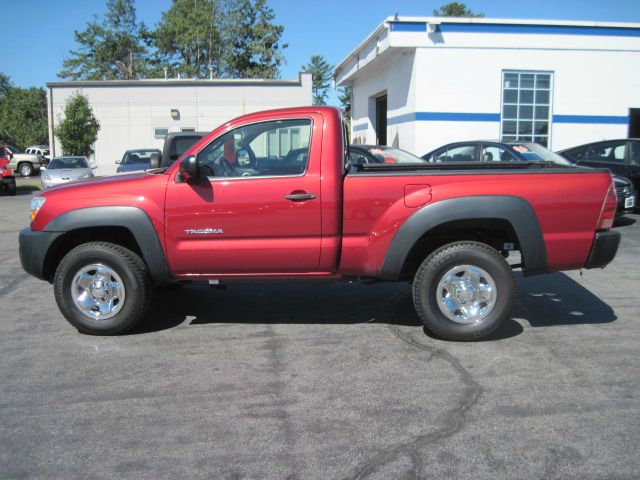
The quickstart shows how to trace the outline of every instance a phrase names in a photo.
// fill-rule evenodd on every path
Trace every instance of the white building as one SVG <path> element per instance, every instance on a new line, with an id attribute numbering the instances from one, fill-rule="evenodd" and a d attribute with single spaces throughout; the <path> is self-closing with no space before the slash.
<path id="1" fill-rule="evenodd" d="M 340 63 L 335 72 L 336 85 L 353 86 L 352 127 L 352 142 L 394 145 L 420 155 L 449 142 L 482 139 L 523 139 L 537 141 L 555 150 L 593 141 L 631 136 L 640 137 L 640 24 L 591 22 L 504 20 L 481 18 L 389 17 Z"/>
<path id="2" fill-rule="evenodd" d="M 301 73 L 297 80 L 189 80 L 185 79 L 118 81 L 76 81 L 48 83 L 49 140 L 55 157 L 62 155 L 60 144 L 53 134 L 54 128 L 63 117 L 63 111 L 67 100 L 75 91 L 80 91 L 88 98 L 101 127 L 94 148 L 98 174 L 112 174 L 116 169 L 115 160 L 120 160 L 126 150 L 144 148 L 162 148 L 166 133 L 184 131 L 210 131 L 228 120 L 246 113 L 276 108 L 311 105 L 312 101 L 311 74 Z"/>

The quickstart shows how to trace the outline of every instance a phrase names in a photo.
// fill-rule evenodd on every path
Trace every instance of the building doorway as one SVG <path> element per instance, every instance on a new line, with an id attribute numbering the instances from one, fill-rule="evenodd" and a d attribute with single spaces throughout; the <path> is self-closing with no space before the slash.
<path id="1" fill-rule="evenodd" d="M 628 138 L 640 138 L 640 108 L 629 108 L 629 121 Z"/>
<path id="2" fill-rule="evenodd" d="M 387 94 L 376 98 L 376 130 L 377 144 L 382 145 L 387 145 Z"/>

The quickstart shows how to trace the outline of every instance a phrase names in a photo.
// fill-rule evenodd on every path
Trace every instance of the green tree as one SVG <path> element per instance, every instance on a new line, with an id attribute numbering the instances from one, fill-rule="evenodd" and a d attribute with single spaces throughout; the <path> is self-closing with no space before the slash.
<path id="1" fill-rule="evenodd" d="M 74 32 L 75 41 L 79 44 L 79 49 L 70 51 L 71 56 L 63 61 L 63 69 L 57 76 L 73 80 L 84 79 L 93 80 L 134 79 L 144 77 L 148 70 L 147 61 L 147 55 L 148 51 L 145 43 L 149 41 L 149 33 L 145 25 L 137 22 L 134 0 L 107 0 L 107 12 L 102 19 L 95 15 L 93 21 L 88 23 L 85 30 Z"/>
<path id="2" fill-rule="evenodd" d="M 230 77 L 241 78 L 278 78 L 281 65 L 284 61 L 283 50 L 287 48 L 287 44 L 281 44 L 281 37 L 284 30 L 283 26 L 274 24 L 275 12 L 266 4 L 266 0 L 237 0 L 231 3 L 231 7 L 228 12 L 227 26 L 224 30 L 224 43 L 227 47 L 224 52 L 225 74 Z"/>
<path id="3" fill-rule="evenodd" d="M 214 77 L 273 78 L 279 76 L 279 67 L 284 61 L 282 50 L 288 45 L 280 43 L 284 27 L 273 23 L 275 15 L 272 9 L 268 7 L 265 0 L 173 0 L 171 7 L 164 13 L 153 35 L 153 43 L 156 49 L 155 57 L 152 61 L 155 67 L 167 67 L 173 76 L 177 73 L 190 77 L 205 78 L 211 73 Z"/>
<path id="4" fill-rule="evenodd" d="M 54 132 L 60 141 L 64 155 L 83 155 L 87 156 L 91 153 L 93 144 L 95 143 L 100 126 L 98 121 L 93 114 L 93 112 L 88 100 L 82 93 L 76 91 L 67 101 L 64 110 L 64 119 L 61 119 Z"/>
<path id="5" fill-rule="evenodd" d="M 350 119 L 351 115 L 352 104 L 353 94 L 353 88 L 349 86 L 341 89 L 339 91 L 338 99 L 340 103 L 340 107 L 342 108 L 349 119 Z"/>
<path id="6" fill-rule="evenodd" d="M 468 9 L 464 3 L 456 2 L 450 2 L 450 3 L 443 5 L 438 9 L 433 11 L 433 16 L 446 17 L 485 17 L 484 13 L 475 13 Z"/>
<path id="7" fill-rule="evenodd" d="M 42 88 L 19 88 L 12 85 L 8 76 L 0 73 L 0 142 L 7 143 L 23 148 L 33 144 L 40 144 L 48 142 L 46 94 Z"/>
<path id="8" fill-rule="evenodd" d="M 220 77 L 223 73 L 221 23 L 224 16 L 220 4 L 217 0 L 173 0 L 171 7 L 164 13 L 156 29 L 152 34 L 154 44 L 157 50 L 155 64 L 168 67 L 172 74 L 179 73 L 186 76 L 203 78 L 207 76 L 210 68 L 216 77 Z"/>
<path id="9" fill-rule="evenodd" d="M 312 55 L 309 64 L 302 66 L 302 71 L 312 73 L 313 105 L 326 105 L 326 101 L 328 96 L 328 91 L 331 85 L 331 82 L 334 66 L 327 62 L 322 55 Z"/>

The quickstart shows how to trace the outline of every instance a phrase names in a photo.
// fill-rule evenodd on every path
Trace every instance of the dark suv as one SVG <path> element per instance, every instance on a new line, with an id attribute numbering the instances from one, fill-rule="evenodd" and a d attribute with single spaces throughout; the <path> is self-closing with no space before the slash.
<path id="1" fill-rule="evenodd" d="M 557 152 L 579 165 L 592 167 L 609 168 L 614 174 L 629 178 L 634 185 L 636 191 L 640 191 L 640 139 L 636 138 L 626 139 L 601 141 L 570 148 Z"/>

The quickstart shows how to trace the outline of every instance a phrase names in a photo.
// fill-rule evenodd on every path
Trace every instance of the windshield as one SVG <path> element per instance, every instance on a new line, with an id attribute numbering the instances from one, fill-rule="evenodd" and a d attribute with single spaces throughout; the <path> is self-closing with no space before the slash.
<path id="1" fill-rule="evenodd" d="M 513 143 L 508 145 L 522 157 L 528 161 L 539 161 L 550 162 L 558 165 L 567 166 L 574 166 L 574 164 L 563 157 L 538 144 L 530 143 Z"/>
<path id="2" fill-rule="evenodd" d="M 7 150 L 11 153 L 14 154 L 16 154 L 23 153 L 23 152 L 15 147 L 14 147 L 10 145 L 6 145 Z"/>
<path id="3" fill-rule="evenodd" d="M 371 155 L 373 156 L 378 163 L 398 164 L 417 163 L 425 163 L 425 160 L 410 153 L 403 150 L 391 147 L 360 147 L 367 151 Z"/>
<path id="4" fill-rule="evenodd" d="M 152 149 L 150 150 L 137 150 L 129 151 L 125 152 L 122 160 L 122 164 L 141 164 L 139 163 L 150 164 L 150 158 L 153 153 L 159 153 L 159 150 Z"/>
<path id="5" fill-rule="evenodd" d="M 47 169 L 86 169 L 90 168 L 90 167 L 85 157 L 61 157 L 60 158 L 56 158 L 51 161 Z"/>

